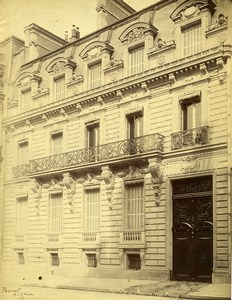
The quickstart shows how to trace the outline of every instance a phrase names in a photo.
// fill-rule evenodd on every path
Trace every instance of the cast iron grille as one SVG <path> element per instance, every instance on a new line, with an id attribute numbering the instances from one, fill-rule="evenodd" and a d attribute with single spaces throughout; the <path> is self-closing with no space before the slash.
<path id="1" fill-rule="evenodd" d="M 87 258 L 87 264 L 89 268 L 95 268 L 97 267 L 97 263 L 96 254 L 86 254 Z"/>
<path id="2" fill-rule="evenodd" d="M 160 134 L 157 133 L 149 135 L 143 136 L 132 139 L 115 142 L 101 145 L 89 148 L 82 149 L 41 158 L 31 160 L 29 164 L 21 166 L 13 167 L 13 174 L 14 178 L 22 177 L 30 174 L 60 169 L 67 167 L 77 166 L 100 161 L 105 161 L 116 158 L 125 157 L 133 155 L 137 155 L 142 153 L 146 153 L 152 151 L 163 151 L 163 145 L 164 137 Z"/>
<path id="3" fill-rule="evenodd" d="M 190 146 L 201 145 L 208 143 L 208 126 L 204 126 L 202 127 L 196 128 L 188 130 L 177 132 L 172 134 L 171 137 L 171 146 L 172 150 L 179 149 Z"/>
<path id="4" fill-rule="evenodd" d="M 127 254 L 128 264 L 128 269 L 137 270 L 141 269 L 141 263 L 140 254 Z"/>

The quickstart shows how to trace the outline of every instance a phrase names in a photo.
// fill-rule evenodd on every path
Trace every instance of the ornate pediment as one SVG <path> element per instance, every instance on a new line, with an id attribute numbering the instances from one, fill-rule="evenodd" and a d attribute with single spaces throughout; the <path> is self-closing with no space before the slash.
<path id="1" fill-rule="evenodd" d="M 150 24 L 143 22 L 139 22 L 137 23 L 132 25 L 127 28 L 119 37 L 120 41 L 124 43 L 130 43 L 135 41 L 144 39 L 145 36 L 147 32 L 151 32 L 155 35 L 153 36 L 157 35 L 158 30 L 153 26 Z"/>
<path id="2" fill-rule="evenodd" d="M 28 87 L 30 86 L 32 81 L 34 80 L 38 82 L 41 82 L 42 78 L 39 76 L 35 74 L 28 72 L 24 72 L 22 73 L 17 77 L 15 81 L 18 87 L 25 88 L 23 87 Z"/>
<path id="3" fill-rule="evenodd" d="M 58 58 L 57 58 L 50 63 L 46 68 L 47 72 L 55 75 L 56 74 L 63 73 L 65 71 L 66 67 L 71 68 L 73 70 L 75 69 L 76 65 L 76 63 L 70 60 L 66 59 L 62 57 Z"/>
<path id="4" fill-rule="evenodd" d="M 202 0 L 198 1 L 194 0 L 189 0 L 191 1 L 186 1 L 176 8 L 172 14 L 171 13 L 170 18 L 175 22 L 179 21 L 183 21 L 191 18 L 203 12 L 204 11 L 208 11 L 212 14 L 214 13 L 216 6 L 211 0 Z"/>
<path id="5" fill-rule="evenodd" d="M 101 56 L 102 51 L 104 51 L 104 50 L 111 54 L 113 53 L 114 49 L 110 44 L 106 42 L 96 41 L 94 42 L 93 42 L 88 45 L 81 51 L 80 56 L 81 58 L 85 60 L 88 59 L 92 59 Z"/>

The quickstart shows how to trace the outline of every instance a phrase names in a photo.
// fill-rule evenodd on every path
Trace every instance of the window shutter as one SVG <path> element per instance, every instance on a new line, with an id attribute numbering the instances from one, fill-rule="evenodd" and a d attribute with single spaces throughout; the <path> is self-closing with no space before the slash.
<path id="1" fill-rule="evenodd" d="M 28 202 L 26 197 L 22 198 L 17 199 L 16 208 L 16 234 L 21 235 L 25 235 L 27 232 L 27 227 L 28 209 Z"/>
<path id="2" fill-rule="evenodd" d="M 130 51 L 130 73 L 131 75 L 136 74 L 143 71 L 144 69 L 144 47 L 139 47 L 141 48 L 137 48 Z"/>
<path id="3" fill-rule="evenodd" d="M 63 78 L 60 78 L 56 80 L 55 81 L 56 96 L 56 100 L 60 100 L 65 98 L 65 77 L 61 77 Z"/>
<path id="4" fill-rule="evenodd" d="M 50 209 L 49 207 L 50 212 L 49 217 L 50 218 L 49 223 L 49 232 L 52 233 L 58 233 L 62 232 L 62 194 L 60 193 L 58 194 L 51 194 L 50 197 Z"/>
<path id="5" fill-rule="evenodd" d="M 86 208 L 85 225 L 86 232 L 87 231 L 91 232 L 98 231 L 100 228 L 100 194 L 99 189 L 93 189 L 89 190 L 86 190 L 85 204 Z"/>
<path id="6" fill-rule="evenodd" d="M 188 56 L 201 51 L 201 38 L 202 40 L 201 33 L 201 24 L 199 23 L 200 24 L 191 25 L 193 26 L 183 29 L 183 44 L 184 56 Z"/>

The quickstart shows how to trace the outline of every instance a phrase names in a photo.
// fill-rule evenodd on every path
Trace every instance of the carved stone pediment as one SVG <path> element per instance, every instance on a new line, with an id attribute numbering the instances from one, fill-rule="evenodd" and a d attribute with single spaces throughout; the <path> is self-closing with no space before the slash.
<path id="1" fill-rule="evenodd" d="M 88 60 L 91 59 L 101 56 L 103 50 L 104 51 L 105 51 L 111 54 L 112 54 L 114 49 L 109 43 L 100 41 L 96 41 L 94 42 L 93 42 L 88 45 L 81 51 L 80 56 L 81 58 L 85 60 L 88 59 Z"/>
<path id="2" fill-rule="evenodd" d="M 72 68 L 70 69 L 74 70 L 76 66 L 76 63 L 72 61 L 62 57 L 58 58 L 57 58 L 50 63 L 49 64 L 46 68 L 47 72 L 56 75 L 54 74 L 64 73 L 66 68 Z"/>
<path id="3" fill-rule="evenodd" d="M 155 27 L 150 24 L 143 22 L 139 22 L 130 26 L 126 29 L 124 31 L 119 37 L 120 41 L 124 43 L 130 43 L 139 40 L 144 39 L 144 36 L 145 38 L 147 32 L 151 32 L 154 36 L 156 35 L 158 31 Z"/>

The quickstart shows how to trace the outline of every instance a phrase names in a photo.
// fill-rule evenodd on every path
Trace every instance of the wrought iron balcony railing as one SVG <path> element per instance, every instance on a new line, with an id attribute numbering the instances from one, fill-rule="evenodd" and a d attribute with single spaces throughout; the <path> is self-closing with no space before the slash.
<path id="1" fill-rule="evenodd" d="M 157 133 L 153 134 L 139 137 L 101 145 L 95 147 L 87 148 L 82 149 L 64 153 L 46 157 L 31 160 L 29 164 L 21 166 L 17 166 L 13 168 L 13 174 L 14 178 L 25 176 L 30 174 L 61 169 L 63 168 L 77 166 L 100 161 L 106 161 L 110 159 L 119 158 L 125 157 L 142 153 L 146 153 L 152 151 L 163 151 L 163 145 L 164 137 L 160 134 Z"/>
<path id="2" fill-rule="evenodd" d="M 204 127 L 200 127 L 192 129 L 174 133 L 171 136 L 171 149 L 173 150 L 180 149 L 186 147 L 197 145 L 201 145 L 209 143 L 208 142 L 208 126 L 202 126 Z"/>

